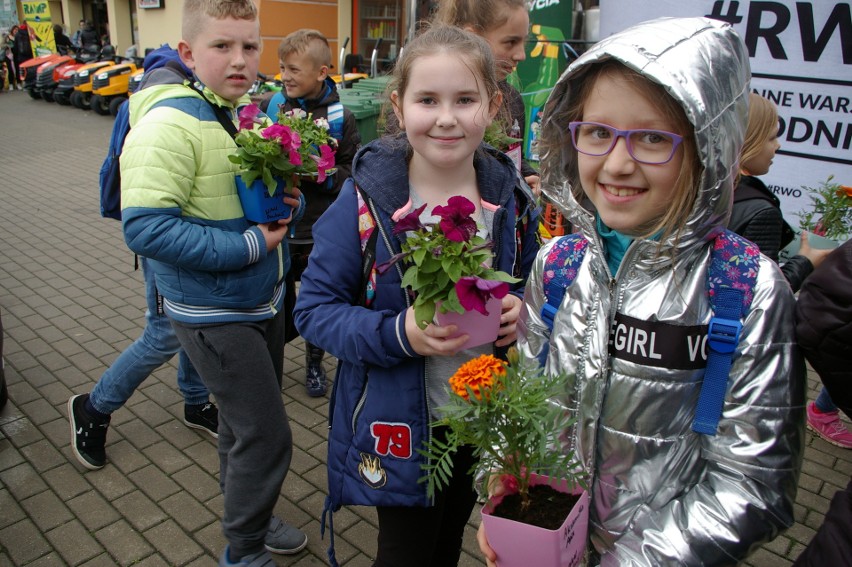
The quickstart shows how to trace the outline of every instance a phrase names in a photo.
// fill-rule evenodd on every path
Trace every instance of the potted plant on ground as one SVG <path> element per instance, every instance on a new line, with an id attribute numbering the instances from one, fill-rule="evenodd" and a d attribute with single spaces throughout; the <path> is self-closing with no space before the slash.
<path id="1" fill-rule="evenodd" d="M 229 160 L 241 167 L 236 180 L 237 188 L 246 218 L 255 222 L 269 222 L 290 216 L 290 207 L 283 202 L 284 193 L 299 183 L 299 177 L 312 177 L 320 184 L 334 171 L 336 140 L 330 135 L 328 122 L 324 119 L 313 119 L 311 115 L 299 110 L 294 110 L 281 115 L 278 123 L 266 127 L 259 108 L 255 103 L 244 107 L 239 114 L 239 128 L 235 141 L 238 147 L 237 152 L 229 156 Z"/>
<path id="2" fill-rule="evenodd" d="M 425 204 L 400 219 L 394 227 L 394 234 L 408 234 L 401 246 L 401 252 L 377 268 L 379 273 L 384 273 L 399 260 L 409 263 L 403 275 L 401 285 L 412 290 L 416 294 L 413 304 L 417 323 L 422 329 L 434 321 L 443 326 L 454 324 L 459 328 L 459 335 L 468 334 L 469 338 L 464 346 L 468 348 L 495 341 L 498 335 L 503 298 L 509 291 L 509 283 L 520 281 L 506 273 L 489 267 L 492 243 L 477 235 L 477 223 L 472 217 L 476 206 L 465 197 L 456 196 L 449 198 L 447 206 L 435 206 L 431 213 L 440 218 L 439 222 L 422 224 L 420 220 Z"/>
<path id="3" fill-rule="evenodd" d="M 573 567 L 580 564 L 585 555 L 588 527 L 589 496 L 583 486 L 580 470 L 573 452 L 562 452 L 557 438 L 573 422 L 564 409 L 553 401 L 564 385 L 564 375 L 546 375 L 536 361 L 522 360 L 515 349 L 510 349 L 507 364 L 491 355 L 483 355 L 464 364 L 450 380 L 451 394 L 449 403 L 439 409 L 445 417 L 433 425 L 447 427 L 449 431 L 446 443 L 432 438 L 421 452 L 428 458 L 422 482 L 426 482 L 429 495 L 447 484 L 454 454 L 462 446 L 467 445 L 473 448 L 486 487 L 498 478 L 506 488 L 506 494 L 488 501 L 482 511 L 482 520 L 489 543 L 497 554 L 499 567 Z"/>

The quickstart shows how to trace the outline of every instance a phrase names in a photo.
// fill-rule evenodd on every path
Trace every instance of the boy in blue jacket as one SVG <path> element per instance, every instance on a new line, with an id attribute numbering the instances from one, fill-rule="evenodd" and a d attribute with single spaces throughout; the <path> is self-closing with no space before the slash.
<path id="1" fill-rule="evenodd" d="M 219 561 L 219 566 L 273 564 L 269 552 L 294 553 L 305 547 L 307 536 L 271 516 L 292 456 L 292 436 L 280 393 L 283 359 L 283 279 L 290 261 L 281 242 L 291 221 L 301 216 L 303 203 L 298 192 L 284 200 L 295 209 L 291 218 L 255 226 L 244 218 L 234 182 L 236 167 L 227 158 L 237 147 L 216 114 L 235 120 L 239 107 L 250 102 L 246 94 L 256 77 L 261 47 L 257 9 L 251 0 L 187 0 L 184 6 L 179 54 L 183 63 L 193 71 L 196 80 L 152 86 L 137 93 L 130 102 L 131 129 L 121 155 L 122 213 L 125 240 L 132 251 L 147 258 L 163 300 L 163 307 L 183 347 L 219 404 L 220 483 L 224 496 L 223 531 L 228 544 Z"/>
<path id="2" fill-rule="evenodd" d="M 295 110 L 301 110 L 311 114 L 313 119 L 328 119 L 330 133 L 337 141 L 335 160 L 336 173 L 328 177 L 324 184 L 301 181 L 300 188 L 306 197 L 306 210 L 303 218 L 287 240 L 293 265 L 287 275 L 287 294 L 290 301 L 284 300 L 288 327 L 291 322 L 296 282 L 305 268 L 313 245 L 312 230 L 314 224 L 336 198 L 344 182 L 351 174 L 352 162 L 361 142 L 354 113 L 342 106 L 334 81 L 328 75 L 331 62 L 331 51 L 327 40 L 323 34 L 314 29 L 300 29 L 286 36 L 281 42 L 278 49 L 279 61 L 284 89 L 259 105 L 275 122 L 280 114 Z M 322 364 L 324 350 L 306 341 L 306 390 L 310 397 L 321 397 L 327 392 L 327 380 Z"/>

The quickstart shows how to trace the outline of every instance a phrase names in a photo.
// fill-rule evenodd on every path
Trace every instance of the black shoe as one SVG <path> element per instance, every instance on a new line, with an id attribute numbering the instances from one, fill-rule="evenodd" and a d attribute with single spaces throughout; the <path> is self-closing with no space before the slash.
<path id="1" fill-rule="evenodd" d="M 198 429 L 207 432 L 214 438 L 218 438 L 218 410 L 215 404 L 209 402 L 200 406 L 193 406 L 185 405 L 185 417 L 184 422 L 188 427 Z"/>
<path id="2" fill-rule="evenodd" d="M 110 419 L 102 420 L 91 417 L 84 408 L 86 400 L 90 398 L 88 394 L 71 396 L 67 404 L 69 419 L 72 431 L 71 444 L 72 452 L 80 463 L 85 467 L 91 470 L 101 469 L 105 464 L 105 441 Z"/>
<path id="3" fill-rule="evenodd" d="M 320 365 L 312 365 L 308 367 L 306 374 L 306 388 L 307 392 L 310 397 L 321 397 L 325 395 L 327 391 L 327 383 L 324 371 Z"/>
<path id="4" fill-rule="evenodd" d="M 307 392 L 310 397 L 321 397 L 325 395 L 327 390 L 327 380 L 326 375 L 322 366 L 322 359 L 325 354 L 323 350 L 308 343 L 305 343 L 306 355 L 306 388 Z"/>

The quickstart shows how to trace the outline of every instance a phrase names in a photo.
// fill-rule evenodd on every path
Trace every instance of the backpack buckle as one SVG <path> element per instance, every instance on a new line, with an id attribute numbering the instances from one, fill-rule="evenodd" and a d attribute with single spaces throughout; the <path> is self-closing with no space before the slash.
<path id="1" fill-rule="evenodd" d="M 549 330 L 552 331 L 554 324 L 555 317 L 558 311 L 558 306 L 555 307 L 549 303 L 545 303 L 542 307 L 540 315 L 546 324 Z"/>
<path id="2" fill-rule="evenodd" d="M 738 320 L 724 318 L 713 316 L 710 321 L 708 331 L 708 346 L 715 352 L 725 354 L 730 354 L 735 350 L 739 340 L 742 328 L 742 323 Z"/>

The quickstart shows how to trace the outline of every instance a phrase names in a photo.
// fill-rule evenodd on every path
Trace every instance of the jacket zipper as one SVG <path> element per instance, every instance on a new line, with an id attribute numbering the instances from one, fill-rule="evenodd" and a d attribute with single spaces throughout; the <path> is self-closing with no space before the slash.
<path id="1" fill-rule="evenodd" d="M 375 222 L 376 229 L 378 230 L 388 251 L 393 252 L 393 247 L 379 216 L 378 217 L 374 202 L 371 198 L 367 197 L 365 201 Z M 351 428 L 354 434 L 356 431 L 356 425 L 357 419 L 366 401 L 369 384 L 369 378 L 365 382 L 365 387 L 353 411 L 351 422 Z M 398 261 L 394 266 L 402 281 L 403 273 Z M 406 304 L 406 308 L 410 306 L 409 294 L 403 290 L 404 299 Z M 428 398 L 427 400 L 427 408 L 428 406 Z"/>

